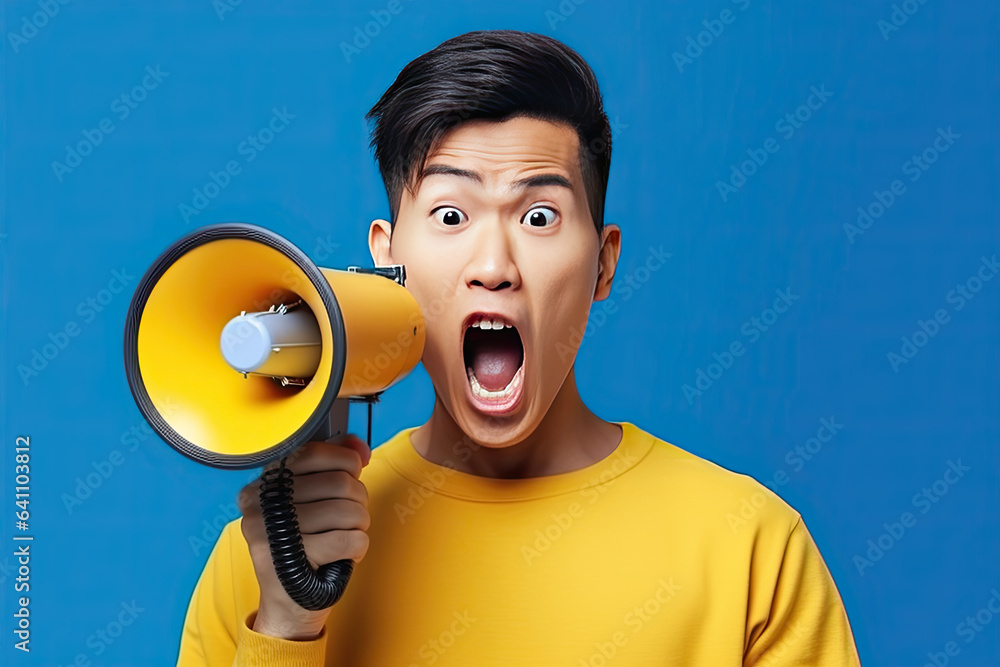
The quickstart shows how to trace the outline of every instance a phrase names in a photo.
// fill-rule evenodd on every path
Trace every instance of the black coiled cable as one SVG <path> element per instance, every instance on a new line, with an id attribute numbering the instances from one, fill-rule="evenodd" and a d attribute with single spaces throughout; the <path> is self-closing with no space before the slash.
<path id="1" fill-rule="evenodd" d="M 261 512 L 269 542 L 272 559 L 278 579 L 291 599 L 307 610 L 318 611 L 332 606 L 341 598 L 353 571 L 353 559 L 344 559 L 320 566 L 317 571 L 313 569 L 306 556 L 293 503 L 293 491 L 292 472 L 285 467 L 285 459 L 281 459 L 279 467 L 264 471 L 261 476 L 260 497 Z"/>

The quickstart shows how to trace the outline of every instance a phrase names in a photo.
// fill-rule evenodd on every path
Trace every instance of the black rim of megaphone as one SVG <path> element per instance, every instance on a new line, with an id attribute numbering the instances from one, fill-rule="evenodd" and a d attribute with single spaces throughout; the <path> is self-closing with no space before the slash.
<path id="1" fill-rule="evenodd" d="M 158 257 L 141 279 L 128 309 L 124 340 L 124 363 L 129 387 L 143 416 L 164 441 L 181 453 L 197 462 L 224 469 L 248 469 L 258 467 L 286 456 L 303 444 L 318 431 L 327 419 L 342 384 L 346 358 L 346 335 L 341 310 L 330 284 L 316 265 L 296 246 L 275 232 L 249 223 L 227 222 L 199 228 L 177 241 Z M 257 453 L 234 455 L 220 454 L 206 450 L 189 441 L 174 430 L 154 406 L 145 388 L 138 362 L 138 331 L 145 305 L 156 283 L 177 259 L 198 246 L 221 239 L 244 239 L 264 244 L 285 254 L 305 273 L 321 298 L 331 325 L 334 357 L 327 387 L 317 407 L 307 421 L 281 444 Z"/>

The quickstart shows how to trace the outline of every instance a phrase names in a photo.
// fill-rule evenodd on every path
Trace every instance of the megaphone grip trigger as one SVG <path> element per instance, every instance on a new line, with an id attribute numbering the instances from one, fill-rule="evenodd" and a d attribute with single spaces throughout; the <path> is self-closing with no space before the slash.
<path id="1" fill-rule="evenodd" d="M 279 467 L 263 471 L 261 476 L 260 499 L 262 516 L 268 538 L 272 560 L 278 578 L 290 598 L 303 608 L 312 611 L 318 611 L 333 606 L 341 597 L 353 572 L 353 559 L 344 559 L 323 565 L 315 571 L 307 560 L 292 499 L 293 495 L 292 472 L 286 468 L 283 458 Z"/>

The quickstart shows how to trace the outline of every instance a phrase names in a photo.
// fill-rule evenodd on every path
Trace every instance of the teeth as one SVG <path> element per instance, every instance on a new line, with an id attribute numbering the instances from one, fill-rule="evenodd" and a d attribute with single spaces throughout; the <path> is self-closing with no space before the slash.
<path id="1" fill-rule="evenodd" d="M 494 319 L 485 318 L 481 319 L 477 319 L 470 324 L 470 328 L 479 328 L 483 330 L 498 330 L 506 328 L 512 328 L 512 325 L 500 319 Z"/>
<path id="2" fill-rule="evenodd" d="M 480 398 L 494 401 L 507 399 L 513 396 L 523 382 L 523 374 L 524 368 L 521 366 L 504 389 L 496 391 L 485 390 L 479 383 L 471 367 L 467 368 L 467 372 L 473 394 Z"/>

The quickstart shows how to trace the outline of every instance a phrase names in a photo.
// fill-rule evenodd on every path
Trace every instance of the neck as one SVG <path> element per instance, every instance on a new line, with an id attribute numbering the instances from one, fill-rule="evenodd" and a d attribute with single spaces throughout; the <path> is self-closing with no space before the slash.
<path id="1" fill-rule="evenodd" d="M 430 420 L 411 433 L 410 439 L 416 451 L 425 459 L 472 475 L 503 479 L 515 479 L 547 476 L 569 472 L 589 466 L 610 455 L 621 441 L 622 431 L 618 425 L 604 421 L 587 408 L 579 395 L 575 380 L 575 371 L 571 368 L 565 382 L 538 427 L 520 442 L 504 446 L 483 446 L 461 431 L 438 396 Z"/>

